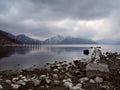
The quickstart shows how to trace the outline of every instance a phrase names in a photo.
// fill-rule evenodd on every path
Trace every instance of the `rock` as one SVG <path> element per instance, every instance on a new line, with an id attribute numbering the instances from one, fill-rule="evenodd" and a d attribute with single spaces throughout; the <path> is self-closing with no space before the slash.
<path id="1" fill-rule="evenodd" d="M 40 80 L 36 79 L 31 80 L 34 82 L 34 86 L 36 86 L 40 84 Z"/>
<path id="2" fill-rule="evenodd" d="M 86 76 L 90 78 L 93 77 L 97 76 L 102 77 L 100 76 L 107 78 L 105 79 L 109 79 L 109 69 L 107 64 L 99 63 L 100 64 L 93 63 L 89 63 L 86 67 Z"/>
<path id="3" fill-rule="evenodd" d="M 64 82 L 65 89 L 66 88 L 71 90 L 73 86 L 73 84 L 69 82 Z"/>
<path id="4" fill-rule="evenodd" d="M 20 79 L 17 77 L 11 79 L 13 80 L 11 81 L 15 82 Z"/>
<path id="5" fill-rule="evenodd" d="M 103 83 L 103 78 L 99 77 L 96 77 L 94 80 L 98 83 Z"/>
<path id="6" fill-rule="evenodd" d="M 89 81 L 90 83 L 94 83 L 96 82 L 92 79 L 90 79 Z"/>
<path id="7" fill-rule="evenodd" d="M 46 75 L 41 75 L 40 77 L 41 81 L 42 79 L 46 79 Z"/>
<path id="8" fill-rule="evenodd" d="M 81 88 L 76 86 L 73 86 L 71 90 L 81 90 Z"/>
<path id="9" fill-rule="evenodd" d="M 11 85 L 13 89 L 17 89 L 21 86 L 18 84 L 11 84 Z"/>
<path id="10" fill-rule="evenodd" d="M 23 86 L 27 84 L 22 80 L 18 80 L 20 81 L 17 81 L 17 84 L 23 85 Z"/>
<path id="11" fill-rule="evenodd" d="M 88 55 L 89 54 L 89 50 L 83 50 L 83 54 Z"/>
<path id="12" fill-rule="evenodd" d="M 81 83 L 87 82 L 89 79 L 88 77 L 82 77 L 84 78 L 80 78 L 79 81 Z"/>
<path id="13" fill-rule="evenodd" d="M 59 85 L 60 83 L 60 81 L 58 80 L 54 80 L 54 85 Z"/>
<path id="14" fill-rule="evenodd" d="M 89 70 L 93 71 L 93 70 L 97 71 L 97 70 L 101 72 L 109 72 L 109 69 L 107 64 L 100 63 L 98 64 L 93 63 L 89 63 L 86 67 L 87 72 Z"/>
<path id="15" fill-rule="evenodd" d="M 58 75 L 57 74 L 53 74 L 53 79 L 58 79 Z"/>
<path id="16" fill-rule="evenodd" d="M 3 87 L 4 86 L 0 85 L 0 89 L 3 89 Z"/>
<path id="17" fill-rule="evenodd" d="M 7 84 L 11 84 L 11 80 L 7 80 L 5 81 Z"/>
<path id="18" fill-rule="evenodd" d="M 81 88 L 82 86 L 81 82 L 80 84 L 79 82 L 76 86 Z"/>
<path id="19" fill-rule="evenodd" d="M 52 70 L 55 72 L 56 72 L 60 71 L 57 69 Z"/>

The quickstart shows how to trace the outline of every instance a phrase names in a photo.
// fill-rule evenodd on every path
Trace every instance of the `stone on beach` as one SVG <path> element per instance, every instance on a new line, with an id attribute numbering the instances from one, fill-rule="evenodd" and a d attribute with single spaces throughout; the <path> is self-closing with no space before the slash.
<path id="1" fill-rule="evenodd" d="M 3 89 L 3 87 L 4 86 L 0 85 L 0 89 Z"/>
<path id="2" fill-rule="evenodd" d="M 98 83 L 103 83 L 103 78 L 99 77 L 96 77 L 94 80 Z"/>
<path id="3" fill-rule="evenodd" d="M 11 84 L 11 85 L 13 89 L 17 89 L 22 85 L 16 84 Z"/>
<path id="4" fill-rule="evenodd" d="M 81 83 L 87 82 L 89 79 L 88 77 L 82 77 L 84 78 L 80 78 L 79 81 Z"/>
<path id="5" fill-rule="evenodd" d="M 89 63 L 86 67 L 86 76 L 91 77 L 98 76 L 102 76 L 106 78 L 109 78 L 109 69 L 107 64 L 100 63 L 96 64 L 98 63 Z"/>
<path id="6" fill-rule="evenodd" d="M 7 80 L 5 81 L 7 84 L 11 84 L 11 80 Z"/>

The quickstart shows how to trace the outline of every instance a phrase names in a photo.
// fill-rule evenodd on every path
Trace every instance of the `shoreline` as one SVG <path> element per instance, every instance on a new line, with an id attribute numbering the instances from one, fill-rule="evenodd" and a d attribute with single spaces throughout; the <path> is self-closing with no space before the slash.
<path id="1" fill-rule="evenodd" d="M 43 69 L 38 68 L 31 70 L 27 70 L 27 69 L 19 71 L 14 71 L 10 70 L 6 71 L 0 71 L 0 89 L 5 90 L 9 90 L 13 89 L 18 90 L 57 90 L 119 90 L 120 88 L 120 54 L 116 53 L 118 52 L 113 53 L 109 52 L 103 53 L 101 57 L 100 55 L 100 59 L 99 63 L 94 63 L 89 61 L 83 62 L 79 60 L 74 60 L 73 62 L 69 63 L 68 63 L 65 61 L 61 61 L 52 63 L 48 63 L 46 64 L 48 68 Z"/>

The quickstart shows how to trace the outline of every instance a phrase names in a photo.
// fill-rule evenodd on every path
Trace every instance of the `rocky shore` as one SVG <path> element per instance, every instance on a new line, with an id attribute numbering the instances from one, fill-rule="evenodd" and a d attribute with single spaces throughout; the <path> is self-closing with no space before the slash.
<path id="1" fill-rule="evenodd" d="M 91 60 L 86 61 L 82 60 L 74 60 L 73 62 L 69 63 L 68 63 L 65 61 L 56 61 L 52 63 L 48 63 L 46 64 L 47 68 L 45 69 L 41 69 L 37 68 L 32 70 L 28 70 L 14 71 L 10 70 L 4 71 L 0 71 L 0 90 L 120 90 L 120 54 L 116 53 L 107 52 L 105 53 L 99 54 L 99 58 L 95 55 L 97 55 L 97 52 L 94 56 L 96 57 L 92 57 Z M 97 60 L 98 59 L 100 60 Z M 93 62 L 94 61 L 96 62 Z"/>

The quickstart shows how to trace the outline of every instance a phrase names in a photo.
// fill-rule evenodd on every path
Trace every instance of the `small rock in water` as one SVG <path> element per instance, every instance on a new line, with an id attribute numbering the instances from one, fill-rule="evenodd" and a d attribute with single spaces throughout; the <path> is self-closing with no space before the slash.
<path id="1" fill-rule="evenodd" d="M 103 82 L 103 78 L 99 77 L 96 77 L 94 80 L 98 83 L 102 83 Z"/>
<path id="2" fill-rule="evenodd" d="M 3 87 L 4 86 L 0 85 L 0 89 L 3 89 Z"/>

